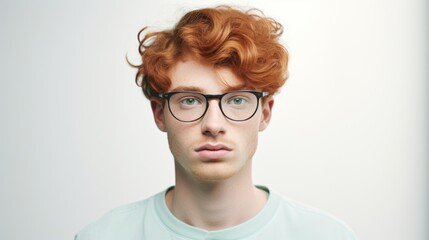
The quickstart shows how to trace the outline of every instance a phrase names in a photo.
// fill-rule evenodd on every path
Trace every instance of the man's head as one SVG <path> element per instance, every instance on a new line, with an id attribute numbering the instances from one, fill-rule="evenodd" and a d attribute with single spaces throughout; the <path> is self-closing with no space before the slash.
<path id="1" fill-rule="evenodd" d="M 278 41 L 282 28 L 280 24 L 271 19 L 226 7 L 196 10 L 187 13 L 171 31 L 148 33 L 140 42 L 140 51 L 143 63 L 139 66 L 137 77 L 145 95 L 151 100 L 151 105 L 155 121 L 159 129 L 167 133 L 170 149 L 175 159 L 176 167 L 176 180 L 197 179 L 204 181 L 219 181 L 236 177 L 249 178 L 251 170 L 251 160 L 256 150 L 258 133 L 266 128 L 270 120 L 273 103 L 272 95 L 283 85 L 286 79 L 288 54 Z"/>
<path id="2" fill-rule="evenodd" d="M 140 45 L 139 50 L 142 57 L 142 64 L 138 66 L 138 72 L 136 78 L 137 83 L 142 89 L 146 97 L 150 99 L 167 90 L 171 84 L 171 80 L 168 76 L 169 70 L 176 64 L 187 57 L 191 57 L 207 63 L 215 67 L 223 67 L 230 68 L 242 81 L 245 89 L 259 89 L 272 95 L 283 85 L 287 77 L 288 52 L 279 42 L 279 38 L 283 31 L 282 25 L 270 18 L 265 17 L 260 11 L 255 10 L 243 11 L 225 6 L 195 10 L 184 15 L 172 30 L 147 33 L 142 39 L 140 36 L 145 29 L 139 32 Z"/>

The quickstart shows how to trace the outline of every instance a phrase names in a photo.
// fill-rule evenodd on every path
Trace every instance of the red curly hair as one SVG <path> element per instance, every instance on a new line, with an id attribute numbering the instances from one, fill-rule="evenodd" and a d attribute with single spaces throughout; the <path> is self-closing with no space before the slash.
<path id="1" fill-rule="evenodd" d="M 145 96 L 149 99 L 156 96 L 160 93 L 167 91 L 171 83 L 168 74 L 169 69 L 186 56 L 190 56 L 203 61 L 217 67 L 226 67 L 231 69 L 244 83 L 247 88 L 261 90 L 273 94 L 285 83 L 287 76 L 288 52 L 279 42 L 279 38 L 283 32 L 283 28 L 281 24 L 270 18 L 265 17 L 261 11 L 254 9 L 243 11 L 226 6 L 221 6 L 214 8 L 208 8 L 191 11 L 184 15 L 173 29 L 159 32 L 150 32 L 141 37 L 146 28 L 142 29 L 138 35 L 139 43 L 139 51 L 143 64 L 135 66 L 138 70 L 135 81 L 142 89 Z"/>

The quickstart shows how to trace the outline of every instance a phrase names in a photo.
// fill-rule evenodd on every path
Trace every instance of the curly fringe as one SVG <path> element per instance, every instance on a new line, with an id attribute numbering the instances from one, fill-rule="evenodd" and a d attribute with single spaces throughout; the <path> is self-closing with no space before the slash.
<path id="1" fill-rule="evenodd" d="M 247 88 L 258 89 L 274 94 L 285 83 L 287 76 L 288 52 L 278 41 L 283 32 L 283 26 L 271 18 L 265 17 L 261 10 L 251 9 L 247 11 L 242 11 L 226 6 L 218 6 L 220 7 L 195 10 L 184 15 L 172 30 L 145 33 L 148 28 L 144 28 L 138 33 L 139 49 L 143 64 L 137 65 L 130 65 L 138 69 L 135 80 L 137 85 L 141 87 L 145 96 L 149 99 L 168 89 L 171 83 L 168 74 L 169 69 L 186 56 L 190 56 L 211 64 L 215 67 L 228 67 L 244 81 Z"/>

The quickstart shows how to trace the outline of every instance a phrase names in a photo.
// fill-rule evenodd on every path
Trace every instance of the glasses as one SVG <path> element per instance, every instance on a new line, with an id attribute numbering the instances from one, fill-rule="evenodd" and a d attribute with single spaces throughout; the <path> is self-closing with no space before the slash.
<path id="1" fill-rule="evenodd" d="M 245 121 L 253 117 L 257 110 L 259 105 L 259 99 L 268 95 L 268 92 L 261 92 L 246 90 L 240 90 L 238 91 L 233 91 L 222 94 L 215 95 L 198 93 L 199 92 L 186 92 L 188 91 L 160 93 L 159 97 L 167 100 L 170 113 L 178 120 L 182 122 L 190 122 L 197 121 L 205 115 L 209 106 L 208 101 L 211 99 L 219 99 L 219 107 L 223 115 L 227 118 L 234 121 Z"/>

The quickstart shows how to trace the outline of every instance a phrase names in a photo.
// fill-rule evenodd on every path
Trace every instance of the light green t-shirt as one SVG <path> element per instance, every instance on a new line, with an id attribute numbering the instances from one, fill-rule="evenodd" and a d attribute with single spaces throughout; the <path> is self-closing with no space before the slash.
<path id="1" fill-rule="evenodd" d="M 330 215 L 284 198 L 262 187 L 269 195 L 266 205 L 255 217 L 243 223 L 233 227 L 221 230 L 209 231 L 191 226 L 175 218 L 169 210 L 165 202 L 165 195 L 167 190 L 157 194 L 147 199 L 114 209 L 99 220 L 89 225 L 76 235 L 76 240 L 195 240 L 236 240 L 240 239 L 253 240 L 324 240 L 355 240 L 354 235 L 345 224 Z"/>

